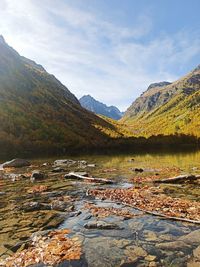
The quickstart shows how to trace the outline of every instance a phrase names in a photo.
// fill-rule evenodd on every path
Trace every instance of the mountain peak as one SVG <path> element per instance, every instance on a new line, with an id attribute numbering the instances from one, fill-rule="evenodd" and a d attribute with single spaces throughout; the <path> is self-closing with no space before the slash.
<path id="1" fill-rule="evenodd" d="M 6 44 L 4 43 L 6 43 L 4 38 L 1 34 L 0 37 L 0 43 Z"/>
<path id="2" fill-rule="evenodd" d="M 114 106 L 108 106 L 103 103 L 100 102 L 93 98 L 93 97 L 89 95 L 85 95 L 79 99 L 80 104 L 81 102 L 82 107 L 86 108 L 88 110 L 93 112 L 97 114 L 103 115 L 110 118 L 117 120 L 121 118 L 122 116 L 122 114 L 118 108 Z"/>
<path id="3" fill-rule="evenodd" d="M 172 83 L 165 81 L 161 81 L 163 82 L 154 83 L 150 84 L 148 88 L 147 89 L 147 90 L 157 87 L 163 87 L 171 84 Z"/>
<path id="4" fill-rule="evenodd" d="M 196 71 L 200 70 L 200 64 L 193 70 Z"/>

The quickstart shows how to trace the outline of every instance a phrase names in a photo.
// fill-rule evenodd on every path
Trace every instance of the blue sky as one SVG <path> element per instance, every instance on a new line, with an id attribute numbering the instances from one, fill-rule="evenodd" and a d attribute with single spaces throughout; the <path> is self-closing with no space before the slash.
<path id="1" fill-rule="evenodd" d="M 200 63 L 200 18 L 199 14 L 200 0 L 94 0 L 0 0 L 0 32 L 9 44 L 15 48 L 19 53 L 43 65 L 48 72 L 52 73 L 74 93 L 78 98 L 85 94 L 90 94 L 97 99 L 109 105 L 115 105 L 124 110 L 145 90 L 150 83 L 166 80 L 173 81 L 190 71 Z"/>

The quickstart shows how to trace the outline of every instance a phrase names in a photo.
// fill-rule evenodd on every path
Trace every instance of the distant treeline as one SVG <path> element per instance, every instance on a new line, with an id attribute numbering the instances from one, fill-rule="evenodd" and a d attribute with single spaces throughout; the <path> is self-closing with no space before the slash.
<path id="1" fill-rule="evenodd" d="M 200 144 L 200 138 L 190 135 L 180 134 L 175 135 L 162 135 L 152 136 L 148 138 L 142 137 L 116 138 L 108 138 L 104 144 L 98 143 L 95 145 L 83 145 L 77 142 L 70 145 L 69 144 L 65 145 L 66 144 L 51 143 L 46 140 L 46 142 L 31 142 L 27 141 L 19 142 L 11 142 L 11 140 L 3 141 L 0 140 L 0 158 L 2 159 L 10 157 L 10 158 L 17 157 L 40 157 L 62 155 L 75 155 L 91 153 L 110 153 L 114 152 L 121 153 L 128 152 L 135 153 L 146 152 L 150 151 L 150 152 L 162 150 L 180 151 L 189 150 L 195 150 L 199 148 Z"/>

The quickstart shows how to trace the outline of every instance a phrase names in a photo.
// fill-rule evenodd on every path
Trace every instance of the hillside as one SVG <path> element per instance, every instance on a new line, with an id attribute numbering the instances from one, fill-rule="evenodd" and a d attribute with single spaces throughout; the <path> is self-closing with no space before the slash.
<path id="1" fill-rule="evenodd" d="M 90 111 L 100 115 L 102 115 L 115 120 L 119 120 L 122 116 L 122 114 L 118 108 L 114 106 L 108 106 L 96 100 L 92 97 L 89 95 L 85 95 L 79 99 L 79 101 L 82 106 L 83 107 Z"/>
<path id="2" fill-rule="evenodd" d="M 81 148 L 104 146 L 111 137 L 117 137 L 122 135 L 116 131 L 115 127 L 96 115 L 82 108 L 79 102 L 73 94 L 52 75 L 48 74 L 43 67 L 30 60 L 19 55 L 13 48 L 9 47 L 2 36 L 0 38 L 0 150 L 0 154 L 3 155 L 8 153 L 13 154 L 26 153 L 69 152 Z"/>
<path id="3" fill-rule="evenodd" d="M 163 134 L 167 135 L 174 134 L 181 134 L 181 133 L 194 135 L 200 137 L 200 125 L 199 121 L 200 113 L 200 65 L 182 78 L 172 83 L 163 82 L 150 85 L 146 91 L 137 99 L 133 103 L 128 109 L 122 119 L 122 122 L 127 124 L 132 133 L 137 136 L 140 135 L 147 137 L 154 135 Z"/>

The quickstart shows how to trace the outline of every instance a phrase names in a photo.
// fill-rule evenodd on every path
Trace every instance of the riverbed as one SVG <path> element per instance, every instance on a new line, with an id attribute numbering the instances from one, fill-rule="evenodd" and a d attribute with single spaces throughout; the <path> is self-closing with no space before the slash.
<path id="1" fill-rule="evenodd" d="M 144 186 L 155 178 L 167 178 L 183 174 L 200 174 L 200 152 L 192 153 L 158 154 L 98 155 L 75 157 L 69 157 L 77 163 L 60 166 L 53 166 L 56 158 L 39 159 L 31 160 L 31 166 L 1 171 L 0 188 L 0 254 L 2 259 L 12 256 L 15 252 L 26 248 L 31 235 L 39 231 L 48 231 L 52 229 L 70 229 L 72 237 L 79 240 L 82 248 L 82 254 L 80 260 L 66 262 L 61 266 L 87 266 L 91 267 L 140 266 L 165 266 L 190 267 L 200 266 L 200 226 L 195 224 L 164 219 L 144 213 L 119 203 L 114 203 L 108 200 L 99 200 L 87 195 L 88 188 L 127 188 L 139 185 Z M 159 185 L 165 194 L 177 198 L 200 202 L 200 183 L 172 184 Z M 110 185 L 102 185 L 69 179 L 65 179 L 64 175 L 71 171 L 87 172 L 89 176 L 104 178 L 113 180 L 116 184 Z M 30 174 L 36 169 L 44 173 L 44 178 L 36 181 L 30 181 Z M 112 212 L 97 214 L 93 214 L 88 205 L 104 209 Z M 44 186 L 37 192 L 32 189 Z M 126 211 L 129 217 L 121 211 Z M 95 223 L 101 225 L 95 228 Z M 116 210 L 120 210 L 117 214 Z"/>

